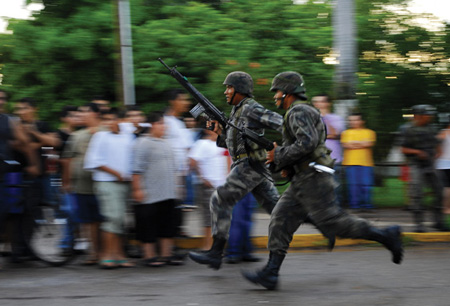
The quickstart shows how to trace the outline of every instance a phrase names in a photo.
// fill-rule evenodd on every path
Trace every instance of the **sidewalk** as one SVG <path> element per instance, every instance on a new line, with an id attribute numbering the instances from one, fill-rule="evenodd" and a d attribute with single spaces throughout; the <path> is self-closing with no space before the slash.
<path id="1" fill-rule="evenodd" d="M 404 240 L 410 242 L 414 241 L 421 242 L 450 242 L 450 232 L 440 232 L 432 228 L 432 212 L 428 211 L 425 216 L 425 225 L 427 229 L 427 233 L 414 233 L 414 224 L 411 212 L 401 209 L 394 208 L 392 209 L 375 209 L 370 212 L 352 213 L 360 217 L 368 220 L 377 227 L 383 228 L 393 225 L 401 225 L 403 232 Z M 200 241 L 202 233 L 199 210 L 192 210 L 194 211 L 184 213 L 184 231 L 190 238 L 177 239 L 177 245 L 182 248 L 194 249 L 200 247 Z M 291 247 L 317 247 L 321 246 L 326 247 L 327 241 L 312 225 L 304 224 L 297 231 L 291 244 Z M 265 249 L 267 245 L 268 228 L 270 216 L 262 210 L 259 209 L 254 212 L 253 218 L 254 222 L 252 232 L 253 242 L 256 248 Z M 370 241 L 357 239 L 337 239 L 336 246 L 344 246 L 360 244 L 370 244 L 375 243 Z"/>

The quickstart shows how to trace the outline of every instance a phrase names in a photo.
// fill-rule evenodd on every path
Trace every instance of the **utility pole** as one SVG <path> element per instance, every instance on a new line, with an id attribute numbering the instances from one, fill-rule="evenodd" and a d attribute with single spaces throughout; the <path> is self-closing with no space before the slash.
<path id="1" fill-rule="evenodd" d="M 336 0 L 335 3 L 333 18 L 333 53 L 336 54 L 338 64 L 336 65 L 334 79 L 334 90 L 335 100 L 334 102 L 335 112 L 344 118 L 346 118 L 353 108 L 357 106 L 357 102 L 355 93 L 356 89 L 357 52 L 356 35 L 355 4 L 355 0 Z"/>
<path id="2" fill-rule="evenodd" d="M 133 60 L 132 39 L 131 32 L 130 9 L 129 0 L 113 0 L 117 2 L 117 7 L 120 48 L 120 62 L 118 63 L 120 74 L 121 89 L 118 90 L 124 105 L 135 105 L 135 96 L 134 75 Z"/>

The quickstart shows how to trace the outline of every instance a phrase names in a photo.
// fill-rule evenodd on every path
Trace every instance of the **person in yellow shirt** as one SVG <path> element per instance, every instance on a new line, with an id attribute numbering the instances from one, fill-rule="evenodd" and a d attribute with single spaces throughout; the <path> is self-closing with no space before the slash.
<path id="1" fill-rule="evenodd" d="M 361 113 L 353 113 L 348 117 L 349 129 L 345 130 L 341 135 L 341 143 L 344 150 L 342 165 L 346 167 L 346 173 L 349 197 L 349 207 L 352 209 L 372 209 L 373 207 L 371 200 L 371 190 L 374 180 L 372 148 L 376 141 L 376 133 L 372 130 L 365 128 L 365 123 Z"/>

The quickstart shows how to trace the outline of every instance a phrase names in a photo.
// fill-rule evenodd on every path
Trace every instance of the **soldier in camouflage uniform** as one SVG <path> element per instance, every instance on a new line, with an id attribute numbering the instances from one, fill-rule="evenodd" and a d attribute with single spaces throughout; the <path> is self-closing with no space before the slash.
<path id="1" fill-rule="evenodd" d="M 270 172 L 265 166 L 266 151 L 254 143 L 244 138 L 240 131 L 230 126 L 221 127 L 216 120 L 214 124 L 214 131 L 218 134 L 217 145 L 228 149 L 233 161 L 230 172 L 224 185 L 218 187 L 211 197 L 210 204 L 212 215 L 212 224 L 213 244 L 210 250 L 205 252 L 190 252 L 189 255 L 191 259 L 199 263 L 208 265 L 214 269 L 219 269 L 222 261 L 224 247 L 228 238 L 231 221 L 232 210 L 234 205 L 249 192 L 253 194 L 258 203 L 270 214 L 279 198 L 278 192 L 272 181 Z M 281 115 L 266 109 L 252 98 L 253 86 L 253 81 L 250 75 L 244 72 L 236 71 L 229 74 L 223 83 L 226 87 L 225 94 L 228 104 L 233 106 L 229 119 L 231 123 L 241 128 L 248 128 L 260 134 L 264 133 L 264 127 L 281 131 L 283 119 Z M 212 126 L 210 121 L 207 126 Z"/>
<path id="2" fill-rule="evenodd" d="M 381 243 L 392 252 L 394 263 L 398 264 L 402 261 L 403 252 L 400 227 L 395 226 L 382 230 L 373 227 L 365 220 L 348 214 L 339 207 L 334 190 L 336 186 L 331 169 L 333 162 L 329 155 L 329 150 L 325 147 L 326 131 L 318 110 L 306 101 L 305 89 L 301 75 L 295 72 L 288 71 L 278 74 L 273 81 L 271 90 L 276 92 L 274 98 L 278 107 L 287 110 L 284 120 L 283 129 L 283 146 L 277 146 L 267 154 L 267 161 L 274 164 L 277 169 L 282 169 L 284 175 L 291 173 L 291 184 L 277 203 L 271 215 L 268 246 L 270 253 L 267 265 L 260 270 L 243 272 L 243 276 L 252 282 L 263 286 L 269 289 L 275 289 L 278 281 L 278 273 L 294 233 L 302 223 L 309 219 L 323 232 L 345 238 L 358 238 L 376 241 Z"/>
<path id="3" fill-rule="evenodd" d="M 439 143 L 435 129 L 430 124 L 436 111 L 435 108 L 429 105 L 417 105 L 412 108 L 414 116 L 412 124 L 402 131 L 401 140 L 402 152 L 406 155 L 410 171 L 409 193 L 410 199 L 410 205 L 416 225 L 415 232 L 426 232 L 423 223 L 424 212 L 423 197 L 423 190 L 424 186 L 429 185 L 434 193 L 434 203 L 433 207 L 434 217 L 434 227 L 439 230 L 449 230 L 443 222 L 442 209 L 442 187 L 437 175 L 434 165 L 436 150 Z"/>

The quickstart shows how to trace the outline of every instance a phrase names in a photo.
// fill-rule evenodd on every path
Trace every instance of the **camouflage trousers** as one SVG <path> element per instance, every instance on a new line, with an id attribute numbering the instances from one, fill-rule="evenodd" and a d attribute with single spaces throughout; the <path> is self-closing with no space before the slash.
<path id="1" fill-rule="evenodd" d="M 247 159 L 234 163 L 224 185 L 218 187 L 211 197 L 210 206 L 212 217 L 212 233 L 215 238 L 221 238 L 228 239 L 231 222 L 232 211 L 235 204 L 244 197 L 247 193 L 251 192 L 254 196 L 257 202 L 270 214 L 279 198 L 279 194 L 273 183 L 265 176 L 261 173 L 254 170 Z M 268 171 L 266 175 L 270 175 Z"/>
<path id="2" fill-rule="evenodd" d="M 439 222 L 442 216 L 442 186 L 435 169 L 430 167 L 426 168 L 420 167 L 416 165 L 410 165 L 410 176 L 409 187 L 410 205 L 412 210 L 416 218 L 416 223 L 421 223 L 422 216 L 425 209 L 423 202 L 424 194 L 424 187 L 426 186 L 430 187 L 433 193 L 434 198 L 433 207 L 435 222 Z"/>
<path id="3" fill-rule="evenodd" d="M 269 227 L 269 236 L 268 247 L 270 251 L 285 255 L 295 232 L 299 227 L 308 218 L 319 228 L 329 234 L 345 238 L 365 239 L 371 227 L 370 223 L 364 219 L 346 213 L 339 205 L 336 198 L 335 188 L 337 184 L 332 175 L 325 173 L 320 173 L 310 169 L 294 176 L 291 184 L 281 197 L 272 212 Z"/>

